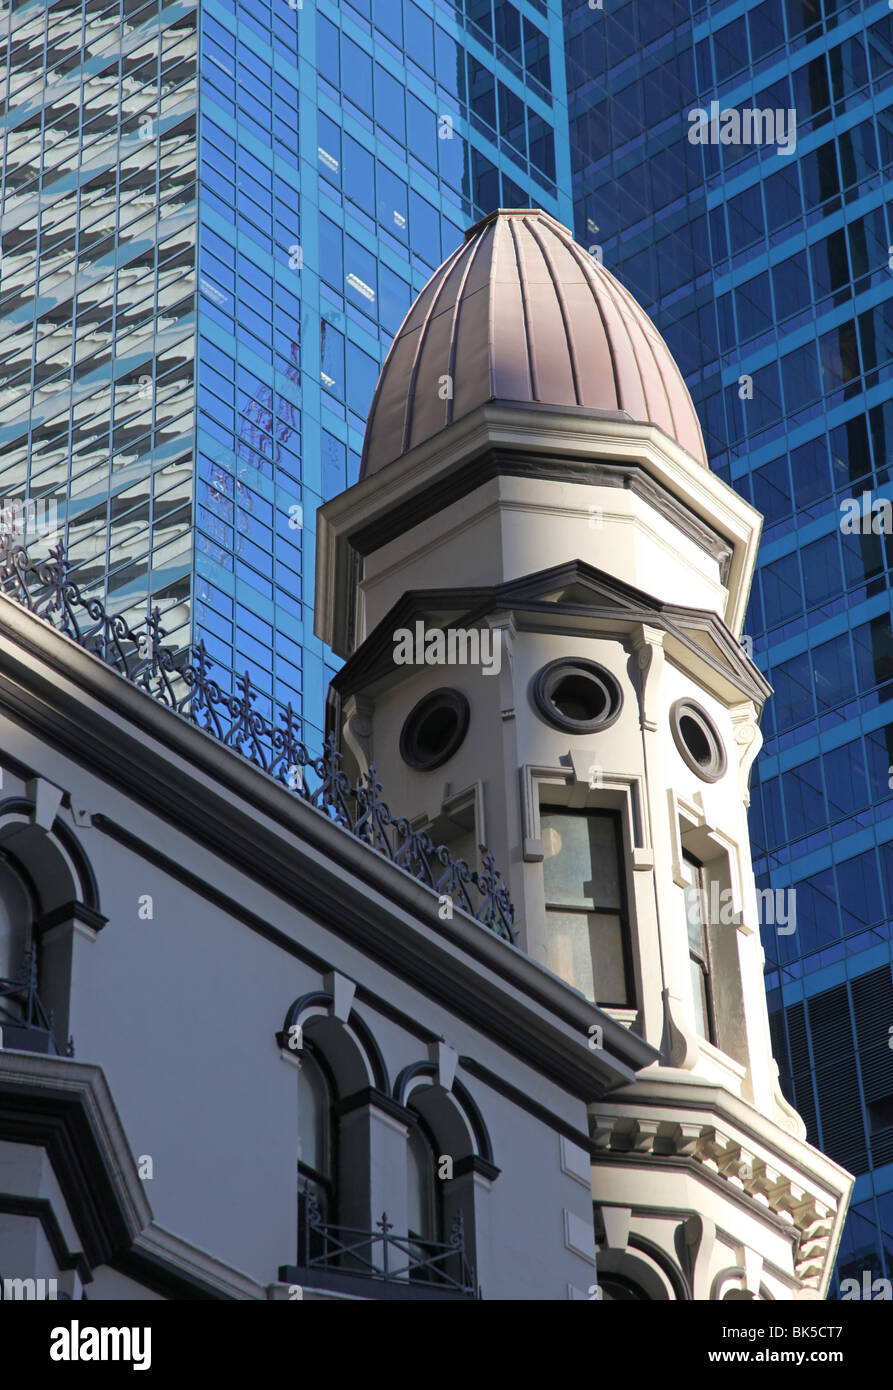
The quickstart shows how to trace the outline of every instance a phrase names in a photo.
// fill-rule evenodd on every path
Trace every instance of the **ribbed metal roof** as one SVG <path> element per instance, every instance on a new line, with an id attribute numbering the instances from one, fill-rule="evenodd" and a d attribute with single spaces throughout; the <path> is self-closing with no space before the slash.
<path id="1" fill-rule="evenodd" d="M 688 390 L 668 347 L 640 306 L 614 277 L 574 242 L 571 232 L 542 210 L 498 210 L 466 232 L 465 242 L 438 269 L 410 309 L 388 354 L 373 398 L 365 436 L 362 476 L 375 472 L 484 403 L 491 400 L 624 412 L 631 420 L 656 424 L 704 466 L 708 466 L 700 425 Z"/>

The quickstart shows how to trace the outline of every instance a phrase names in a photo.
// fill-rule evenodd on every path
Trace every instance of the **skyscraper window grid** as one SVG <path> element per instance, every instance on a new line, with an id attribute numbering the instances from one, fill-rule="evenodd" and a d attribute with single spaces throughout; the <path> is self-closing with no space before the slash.
<path id="1" fill-rule="evenodd" d="M 791 935 L 763 927 L 774 1029 L 795 1051 L 796 1011 L 844 991 L 838 1070 L 820 1066 L 805 1045 L 783 1079 L 818 1143 L 859 1175 L 840 1268 L 870 1258 L 877 1273 L 891 1273 L 884 1203 L 893 1185 L 883 1104 L 868 1038 L 858 1036 L 856 993 L 878 968 L 890 979 L 893 722 L 888 535 L 840 527 L 844 499 L 890 496 L 892 309 L 890 168 L 893 161 L 893 20 L 888 5 L 782 0 L 749 5 L 679 1 L 661 6 L 565 4 L 576 236 L 616 272 L 653 317 L 681 365 L 699 411 L 712 467 L 764 513 L 765 523 L 744 638 L 777 692 L 763 716 L 764 748 L 753 775 L 751 829 L 759 885 L 797 889 L 798 926 Z M 796 113 L 796 145 L 691 143 L 689 113 L 717 107 Z"/>
<path id="2" fill-rule="evenodd" d="M 335 665 L 312 633 L 310 592 L 315 508 L 357 477 L 363 426 L 380 364 L 411 300 L 475 217 L 500 204 L 538 204 L 571 220 L 562 27 L 559 11 L 521 1 L 422 8 L 411 0 L 337 5 L 279 1 L 247 3 L 81 3 L 13 5 L 6 18 L 10 105 L 5 136 L 2 309 L 15 333 L 3 351 L 2 494 L 53 498 L 80 578 L 133 618 L 158 603 L 173 647 L 202 639 L 224 685 L 245 670 L 267 705 L 291 703 L 317 739 L 324 725 L 325 690 Z M 35 145 L 31 133 L 62 125 L 71 163 L 54 183 L 49 144 Z M 43 223 L 28 221 L 19 151 L 27 142 L 29 176 L 43 181 Z M 55 247 L 64 240 L 78 255 L 78 279 L 63 285 Z M 35 330 L 53 349 L 52 366 L 28 376 Z M 89 210 L 95 181 L 113 221 L 95 227 Z M 104 160 L 94 173 L 91 120 L 97 102 Z M 60 286 L 52 301 L 43 297 L 44 276 L 53 270 Z M 139 189 L 139 219 L 128 219 L 128 191 Z M 85 262 L 87 251 L 107 273 L 96 280 Z"/>

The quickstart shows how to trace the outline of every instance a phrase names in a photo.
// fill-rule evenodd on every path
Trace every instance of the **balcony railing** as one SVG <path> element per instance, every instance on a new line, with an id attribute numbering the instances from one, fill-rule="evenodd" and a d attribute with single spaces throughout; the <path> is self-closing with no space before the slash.
<path id="1" fill-rule="evenodd" d="M 314 758 L 302 742 L 301 720 L 290 704 L 278 707 L 275 722 L 255 706 L 265 697 L 253 687 L 247 671 L 235 679 L 236 693 L 228 694 L 211 674 L 213 666 L 202 641 L 180 655 L 165 647 L 159 609 L 153 608 L 145 628 L 134 630 L 121 614 L 110 614 L 100 599 L 82 595 L 60 541 L 43 559 L 34 559 L 13 534 L 0 534 L 0 593 L 22 605 L 108 665 L 133 684 L 260 768 L 344 829 L 509 942 L 515 941 L 513 904 L 491 852 L 482 846 L 482 871 L 472 871 L 466 860 L 454 859 L 445 845 L 436 845 L 428 832 L 415 829 L 407 817 L 395 816 L 383 799 L 374 764 L 355 786 L 349 780 L 333 733 L 326 740 L 321 758 Z"/>
<path id="2" fill-rule="evenodd" d="M 54 1018 L 52 1010 L 48 1014 L 40 999 L 37 987 L 38 979 L 36 950 L 32 947 L 26 953 L 21 976 L 14 979 L 0 978 L 0 1042 L 5 1049 L 29 1051 L 59 1055 L 74 1056 L 74 1048 L 71 1038 L 63 1054 L 57 1044 L 54 1029 Z M 11 1001 L 17 1005 L 16 1010 L 9 1006 Z"/>
<path id="3" fill-rule="evenodd" d="M 311 1286 L 317 1280 L 331 1288 L 345 1287 L 354 1279 L 370 1282 L 369 1297 L 383 1296 L 381 1290 L 373 1290 L 373 1285 L 386 1285 L 389 1297 L 443 1297 L 478 1298 L 474 1271 L 466 1256 L 462 1212 L 458 1211 L 447 1243 L 420 1240 L 413 1236 L 395 1236 L 393 1225 L 384 1212 L 374 1231 L 330 1224 L 324 1220 L 311 1194 L 302 1194 L 299 1203 L 299 1265 L 281 1273 Z"/>

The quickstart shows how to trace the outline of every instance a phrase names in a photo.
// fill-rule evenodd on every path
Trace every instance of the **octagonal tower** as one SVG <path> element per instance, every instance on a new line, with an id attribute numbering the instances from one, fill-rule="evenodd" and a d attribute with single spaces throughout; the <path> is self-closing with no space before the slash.
<path id="1" fill-rule="evenodd" d="M 796 930 L 795 904 L 784 893 L 758 901 L 752 873 L 746 815 L 749 771 L 760 745 L 759 717 L 770 688 L 739 642 L 759 537 L 760 515 L 710 471 L 692 400 L 667 345 L 629 293 L 552 218 L 538 210 L 500 210 L 475 226 L 419 295 L 393 343 L 371 404 L 360 482 L 319 510 L 316 631 L 345 661 L 330 694 L 330 721 L 355 776 L 374 763 L 388 799 L 477 868 L 484 844 L 506 874 L 517 913 L 518 947 L 660 1050 L 661 1060 L 626 1089 L 590 1103 L 594 1198 L 605 1296 L 667 1298 L 820 1296 L 827 1284 L 852 1179 L 805 1142 L 805 1127 L 779 1091 L 763 988 L 760 913 L 779 931 Z"/>

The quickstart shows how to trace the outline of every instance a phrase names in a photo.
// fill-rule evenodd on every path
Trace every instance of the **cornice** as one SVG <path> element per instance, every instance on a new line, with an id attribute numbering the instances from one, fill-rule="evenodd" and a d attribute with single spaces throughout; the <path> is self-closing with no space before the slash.
<path id="1" fill-rule="evenodd" d="M 705 547 L 724 567 L 723 546 L 729 553 L 725 581 L 730 595 L 725 619 L 736 632 L 743 621 L 762 523 L 760 513 L 655 426 L 564 409 L 491 401 L 325 504 L 318 513 L 315 632 L 344 657 L 353 649 L 353 594 L 365 554 L 395 529 L 405 529 L 500 472 L 631 487 L 666 512 L 690 539 Z"/>
<path id="2" fill-rule="evenodd" d="M 468 628 L 480 625 L 493 613 L 511 613 L 519 629 L 623 635 L 637 631 L 643 623 L 663 630 L 671 641 L 668 650 L 677 665 L 698 668 L 729 685 L 729 704 L 751 699 L 760 709 L 772 692 L 771 686 L 723 621 L 714 611 L 668 604 L 617 579 L 579 559 L 545 570 L 532 572 L 504 584 L 409 591 L 398 600 L 336 674 L 331 685 L 342 702 L 377 681 L 399 678 L 408 669 L 394 666 L 394 632 L 432 614 L 451 615 L 451 625 Z M 589 592 L 592 602 L 556 600 L 545 596 L 574 585 Z M 688 634 L 690 630 L 708 634 L 722 655 L 721 659 Z"/>
<path id="3" fill-rule="evenodd" d="M 663 484 L 655 480 L 640 462 L 615 462 L 500 448 L 493 448 L 469 461 L 438 487 L 409 498 L 351 532 L 351 543 L 361 556 L 368 555 L 388 542 L 494 478 L 505 476 L 624 489 L 646 501 L 701 550 L 718 564 L 722 581 L 727 580 L 732 551 L 731 545 L 715 528 L 704 522 Z"/>
<path id="4" fill-rule="evenodd" d="M 140 1235 L 131 1247 L 111 1261 L 112 1267 L 167 1299 L 197 1301 L 258 1301 L 267 1299 L 266 1287 L 243 1272 L 226 1265 L 213 1256 L 152 1222 Z"/>
<path id="5" fill-rule="evenodd" d="M 711 1183 L 725 1188 L 730 1198 L 763 1219 L 769 1217 L 792 1232 L 795 1275 L 802 1285 L 824 1293 L 831 1273 L 854 1179 L 834 1162 L 719 1087 L 689 1084 L 673 1093 L 673 1083 L 659 1084 L 656 1088 L 643 1081 L 636 1084 L 647 1094 L 620 1098 L 614 1096 L 589 1107 L 594 1163 L 606 1161 L 658 1168 L 684 1160 L 695 1171 L 701 1170 Z"/>
<path id="6" fill-rule="evenodd" d="M 38 1221 L 59 1271 L 75 1270 L 82 1283 L 86 1284 L 92 1281 L 92 1272 L 81 1251 L 74 1251 L 69 1248 L 56 1212 L 51 1201 L 45 1197 L 37 1197 L 18 1193 L 0 1192 L 0 1214 L 29 1218 Z"/>
<path id="7" fill-rule="evenodd" d="M 0 1131 L 7 1140 L 41 1146 L 49 1158 L 89 1267 L 105 1264 L 132 1244 L 153 1217 L 103 1071 L 97 1066 L 45 1055 L 1 1050 L 0 1055 Z"/>

